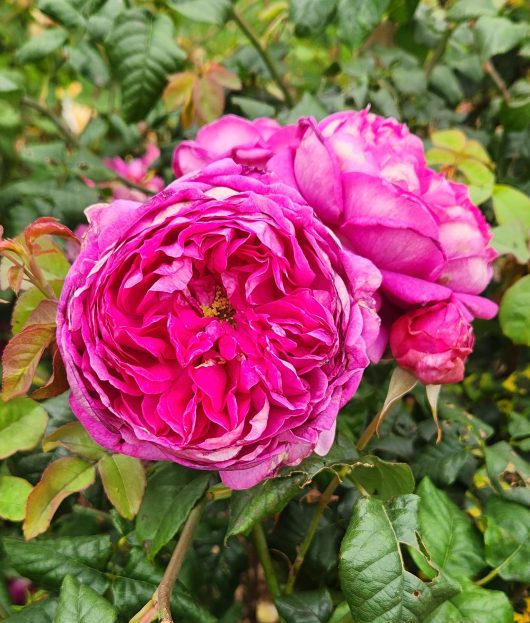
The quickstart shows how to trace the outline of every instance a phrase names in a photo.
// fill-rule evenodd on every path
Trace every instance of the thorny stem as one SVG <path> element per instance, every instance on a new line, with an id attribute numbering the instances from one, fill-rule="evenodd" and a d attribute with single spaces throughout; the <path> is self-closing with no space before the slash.
<path id="1" fill-rule="evenodd" d="M 263 570 L 269 591 L 273 599 L 277 598 L 280 594 L 280 588 L 273 566 L 262 525 L 259 523 L 254 527 L 253 534 L 254 540 L 259 559 Z"/>
<path id="2" fill-rule="evenodd" d="M 279 72 L 267 50 L 263 47 L 258 38 L 249 25 L 239 13 L 234 9 L 232 8 L 231 17 L 248 39 L 259 55 L 265 64 L 271 76 L 283 94 L 285 102 L 289 107 L 292 107 L 294 103 L 291 95 L 281 77 Z"/>
<path id="3" fill-rule="evenodd" d="M 320 497 L 317 508 L 313 516 L 307 533 L 302 543 L 298 549 L 298 553 L 289 573 L 285 589 L 286 594 L 292 593 L 295 585 L 297 575 L 305 559 L 307 553 L 316 534 L 321 518 L 335 491 L 344 476 L 352 469 L 348 466 L 344 466 L 340 471 L 330 482 Z"/>
<path id="4" fill-rule="evenodd" d="M 330 482 L 321 496 L 316 510 L 311 521 L 308 531 L 302 543 L 298 549 L 296 558 L 289 572 L 288 579 L 286 584 L 285 591 L 288 594 L 293 592 L 297 575 L 305 559 L 307 553 L 316 534 L 321 518 L 335 491 L 344 478 L 351 470 L 350 466 L 346 465 L 341 468 L 339 472 Z M 357 448 L 360 452 L 366 447 L 377 429 L 379 418 L 379 413 L 372 420 L 361 436 L 357 444 Z"/>
<path id="5" fill-rule="evenodd" d="M 435 67 L 442 57 L 446 49 L 447 44 L 453 32 L 454 27 L 449 27 L 444 33 L 441 38 L 437 46 L 427 60 L 424 67 L 427 78 L 429 77 Z"/>
<path id="6" fill-rule="evenodd" d="M 170 601 L 173 588 L 183 564 L 186 553 L 192 542 L 195 531 L 198 525 L 207 500 L 204 497 L 191 512 L 186 522 L 166 570 L 157 590 L 153 598 L 153 603 L 158 605 L 158 613 L 161 623 L 173 623 L 173 619 L 171 614 Z"/>
<path id="7" fill-rule="evenodd" d="M 505 82 L 493 64 L 490 60 L 486 60 L 483 64 L 483 67 L 486 72 L 491 78 L 497 87 L 500 91 L 505 102 L 509 102 L 510 98 L 510 94 L 507 86 Z"/>

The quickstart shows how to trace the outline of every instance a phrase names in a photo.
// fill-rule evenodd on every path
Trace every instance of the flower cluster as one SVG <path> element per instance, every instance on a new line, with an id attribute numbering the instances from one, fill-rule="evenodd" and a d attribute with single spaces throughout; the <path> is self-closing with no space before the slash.
<path id="1" fill-rule="evenodd" d="M 72 407 L 93 438 L 106 448 L 146 459 L 172 460 L 197 469 L 218 469 L 224 482 L 234 488 L 247 488 L 275 473 L 280 465 L 295 465 L 314 451 L 324 455 L 332 444 L 338 411 L 354 394 L 369 361 L 377 361 L 389 350 L 398 363 L 426 384 L 451 383 L 462 379 L 465 361 L 473 346 L 472 318 L 494 316 L 497 306 L 479 296 L 490 280 L 494 253 L 488 245 L 490 234 L 481 212 L 471 203 L 466 188 L 427 168 L 421 141 L 398 122 L 363 111 L 339 113 L 323 120 L 301 119 L 297 125 L 282 127 L 270 119 L 247 120 L 230 115 L 200 129 L 196 140 L 181 142 L 172 158 L 176 181 L 146 202 L 117 198 L 109 206 L 101 204 L 87 210 L 89 225 L 81 250 L 66 280 L 59 307 L 58 340 L 72 390 Z"/>

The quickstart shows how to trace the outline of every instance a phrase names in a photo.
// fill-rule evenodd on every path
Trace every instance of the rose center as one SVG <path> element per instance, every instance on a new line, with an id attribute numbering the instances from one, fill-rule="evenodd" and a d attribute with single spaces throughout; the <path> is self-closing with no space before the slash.
<path id="1" fill-rule="evenodd" d="M 220 286 L 216 286 L 214 299 L 210 305 L 201 305 L 201 309 L 204 317 L 215 317 L 233 324 L 233 319 L 235 312 L 231 306 L 226 294 Z"/>

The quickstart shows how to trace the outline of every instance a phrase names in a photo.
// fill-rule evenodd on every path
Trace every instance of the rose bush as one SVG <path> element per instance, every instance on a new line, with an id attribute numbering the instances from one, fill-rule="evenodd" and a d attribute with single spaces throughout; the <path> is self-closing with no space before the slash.
<path id="1" fill-rule="evenodd" d="M 233 488 L 248 488 L 275 472 L 279 465 L 295 465 L 314 450 L 325 455 L 333 441 L 337 411 L 353 396 L 368 361 L 366 350 L 379 333 L 373 295 L 380 282 L 380 274 L 370 262 L 345 250 L 295 191 L 265 175 L 242 175 L 244 168 L 226 159 L 174 183 L 145 204 L 121 200 L 87 210 L 90 225 L 80 253 L 66 279 L 59 306 L 57 338 L 72 390 L 71 408 L 95 440 L 107 449 L 147 459 L 171 460 L 200 469 L 218 469 L 224 482 Z"/>

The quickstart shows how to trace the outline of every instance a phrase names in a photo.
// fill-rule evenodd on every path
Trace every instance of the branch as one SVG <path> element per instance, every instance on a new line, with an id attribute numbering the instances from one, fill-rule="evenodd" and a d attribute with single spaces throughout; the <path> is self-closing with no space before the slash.
<path id="1" fill-rule="evenodd" d="M 508 103 L 510 99 L 510 94 L 507 86 L 505 82 L 493 64 L 490 60 L 486 60 L 483 64 L 483 67 L 486 72 L 491 78 L 500 91 L 505 102 Z"/>
<path id="2" fill-rule="evenodd" d="M 249 25 L 239 13 L 234 8 L 231 13 L 231 17 L 248 39 L 259 55 L 265 64 L 273 80 L 274 80 L 284 96 L 285 103 L 290 107 L 292 107 L 294 103 L 291 95 L 283 81 L 277 68 L 267 50 L 263 47 L 258 38 Z"/>
<path id="3" fill-rule="evenodd" d="M 258 522 L 253 531 L 254 541 L 260 562 L 263 569 L 267 585 L 272 598 L 275 599 L 280 595 L 280 588 L 273 566 L 262 525 Z"/>
<path id="4" fill-rule="evenodd" d="M 158 612 L 161 623 L 173 623 L 173 619 L 171 614 L 170 601 L 173 588 L 183 564 L 188 549 L 192 542 L 195 531 L 198 525 L 207 500 L 204 497 L 191 512 L 186 522 L 166 570 L 157 590 L 153 598 L 153 602 L 158 604 Z"/>
<path id="5" fill-rule="evenodd" d="M 313 516 L 307 533 L 302 543 L 299 548 L 295 561 L 290 569 L 286 585 L 285 592 L 288 594 L 292 593 L 295 585 L 297 575 L 305 559 L 307 553 L 316 534 L 321 518 L 335 491 L 341 482 L 343 477 L 352 469 L 348 466 L 344 466 L 339 473 L 335 475 L 322 494 L 319 500 L 318 506 Z"/>
<path id="6" fill-rule="evenodd" d="M 39 102 L 25 96 L 21 100 L 22 105 L 35 110 L 44 116 L 46 116 L 58 129 L 65 139 L 69 146 L 74 147 L 78 147 L 78 140 L 61 118 Z"/>

